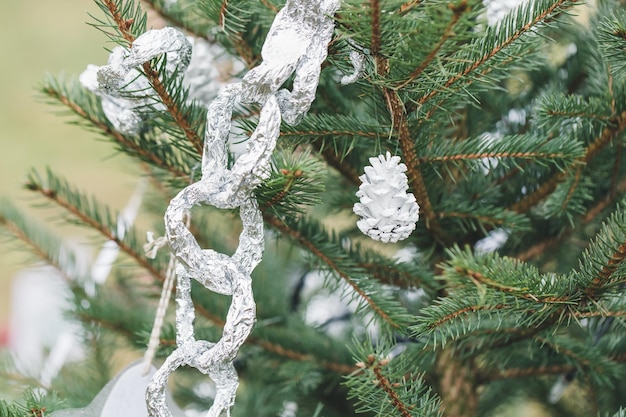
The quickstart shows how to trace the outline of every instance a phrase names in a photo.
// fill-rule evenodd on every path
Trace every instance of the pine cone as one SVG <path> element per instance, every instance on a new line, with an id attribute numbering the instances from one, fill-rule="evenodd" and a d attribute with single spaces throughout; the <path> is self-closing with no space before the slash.
<path id="1" fill-rule="evenodd" d="M 408 188 L 408 180 L 405 174 L 406 166 L 400 162 L 400 156 L 391 156 L 388 151 L 385 155 L 369 158 L 371 165 L 364 168 L 365 174 L 360 177 L 362 183 L 356 195 L 361 201 L 353 206 L 353 211 L 362 218 L 356 224 L 362 232 L 375 240 L 386 242 L 396 242 L 407 238 L 415 228 L 418 217 L 419 207 L 413 194 L 406 192 Z"/>

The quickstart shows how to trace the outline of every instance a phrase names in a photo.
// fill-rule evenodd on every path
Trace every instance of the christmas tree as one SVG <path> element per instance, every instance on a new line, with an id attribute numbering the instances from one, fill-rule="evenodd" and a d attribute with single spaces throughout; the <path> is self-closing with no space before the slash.
<path id="1" fill-rule="evenodd" d="M 195 316 L 195 338 L 210 341 L 203 352 L 228 336 L 243 344 L 237 355 L 220 361 L 222 374 L 236 368 L 239 384 L 235 405 L 227 402 L 222 411 L 237 416 L 466 416 L 511 415 L 517 407 L 533 405 L 544 416 L 623 415 L 626 367 L 625 287 L 626 279 L 626 169 L 621 159 L 626 123 L 626 11 L 619 2 L 603 1 L 589 6 L 575 0 L 529 0 L 518 5 L 495 1 L 403 1 L 156 0 L 95 0 L 102 11 L 90 23 L 114 44 L 108 64 L 90 65 L 80 77 L 46 79 L 40 91 L 91 137 L 105 138 L 136 161 L 149 185 L 139 217 L 154 220 L 153 227 L 134 226 L 97 200 L 97 188 L 83 192 L 51 171 L 33 170 L 25 187 L 101 238 L 119 250 L 110 278 L 101 284 L 79 267 L 70 248 L 46 228 L 25 217 L 13 203 L 4 200 L 0 217 L 4 232 L 63 274 L 72 292 L 71 319 L 81 324 L 84 359 L 66 364 L 44 389 L 26 383 L 24 399 L 0 401 L 0 417 L 42 416 L 56 410 L 87 406 L 112 376 L 113 356 L 139 357 L 149 344 L 161 287 L 174 276 L 170 252 L 179 261 L 178 309 Z M 168 388 L 178 407 L 189 410 L 208 410 L 222 380 L 200 364 L 175 371 Z M 156 367 L 177 353 L 182 324 L 171 305 L 156 340 Z M 247 337 L 247 319 L 232 327 L 231 318 L 241 296 L 247 313 L 255 309 L 233 287 L 233 276 L 251 272 L 257 322 Z M 180 275 L 193 277 L 188 306 L 183 299 Z M 146 9 L 167 23 L 167 28 L 150 30 Z M 184 216 L 197 196 L 206 203 Z M 191 246 L 175 246 L 180 233 Z M 196 247 L 199 258 L 183 261 Z M 266 138 L 273 129 L 278 137 L 275 144 Z M 224 287 L 212 280 L 224 274 Z M 216 188 L 202 189 L 204 180 Z"/>

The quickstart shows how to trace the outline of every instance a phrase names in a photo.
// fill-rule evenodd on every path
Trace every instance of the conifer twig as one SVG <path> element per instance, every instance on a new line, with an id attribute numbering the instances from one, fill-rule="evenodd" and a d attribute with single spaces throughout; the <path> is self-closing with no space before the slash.
<path id="1" fill-rule="evenodd" d="M 527 23 L 513 33 L 506 39 L 497 45 L 478 59 L 472 62 L 458 73 L 451 76 L 443 85 L 441 89 L 434 89 L 417 100 L 417 105 L 422 105 L 443 91 L 445 91 L 454 84 L 460 80 L 464 79 L 466 76 L 480 67 L 518 39 L 524 34 L 532 30 L 535 26 L 549 17 L 553 13 L 569 0 L 556 0 L 553 4 L 540 14 L 532 21 Z M 574 3 L 578 0 L 570 0 Z"/>
<path id="2" fill-rule="evenodd" d="M 81 210 L 75 205 L 59 196 L 55 191 L 41 186 L 42 185 L 32 181 L 25 186 L 30 190 L 36 192 L 63 208 L 88 226 L 97 231 L 107 239 L 113 241 L 119 246 L 120 250 L 134 259 L 137 264 L 143 268 L 160 281 L 164 281 L 164 276 L 146 257 L 139 254 L 125 242 L 117 236 L 117 234 L 106 225 L 91 217 Z"/>
<path id="3" fill-rule="evenodd" d="M 421 4 L 422 0 L 410 0 L 400 6 L 399 11 L 400 15 L 403 15 L 407 13 L 416 7 Z"/>
<path id="4" fill-rule="evenodd" d="M 559 304 L 568 302 L 572 298 L 569 296 L 556 297 L 554 296 L 536 296 L 530 293 L 527 288 L 521 288 L 508 286 L 500 283 L 482 274 L 482 273 L 465 268 L 457 267 L 454 269 L 460 274 L 466 276 L 474 281 L 499 291 L 512 294 L 515 296 L 535 302 L 550 304 Z"/>
<path id="5" fill-rule="evenodd" d="M 420 162 L 428 163 L 437 162 L 448 162 L 462 160 L 490 158 L 515 158 L 522 159 L 545 158 L 547 159 L 552 158 L 562 158 L 568 156 L 563 153 L 557 152 L 550 153 L 540 152 L 483 152 L 481 153 L 459 154 L 428 157 L 419 157 Z"/>
<path id="6" fill-rule="evenodd" d="M 429 66 L 445 43 L 450 39 L 454 32 L 454 28 L 459 21 L 463 13 L 469 9 L 468 7 L 467 0 L 463 0 L 457 5 L 449 5 L 449 7 L 453 13 L 450 21 L 444 30 L 444 32 L 428 54 L 416 69 L 411 72 L 405 81 L 396 86 L 396 89 L 401 89 L 415 80 Z M 400 7 L 400 13 L 403 14 L 403 6 L 406 11 L 408 6 L 405 4 Z"/>
<path id="7" fill-rule="evenodd" d="M 273 353 L 291 360 L 300 361 L 311 361 L 320 365 L 324 368 L 337 373 L 347 375 L 359 369 L 351 365 L 333 362 L 314 357 L 312 354 L 298 352 L 294 350 L 284 348 L 283 346 L 269 342 L 269 341 L 258 338 L 253 335 L 248 340 L 247 342 L 260 346 L 269 352 Z"/>
<path id="8" fill-rule="evenodd" d="M 428 194 L 425 182 L 420 169 L 420 161 L 416 153 L 415 148 L 408 125 L 405 108 L 397 92 L 388 88 L 384 88 L 383 92 L 392 118 L 392 122 L 394 129 L 398 135 L 398 139 L 404 158 L 404 162 L 407 167 L 407 171 L 409 182 L 412 187 L 421 212 L 426 219 L 426 226 L 438 237 L 443 240 L 443 233 L 439 225 Z"/>
<path id="9" fill-rule="evenodd" d="M 586 148 L 585 155 L 575 162 L 577 163 L 588 164 L 597 154 L 598 152 L 611 142 L 611 140 L 621 134 L 626 128 L 626 110 L 614 118 L 614 125 L 606 127 L 602 130 L 601 134 L 590 143 Z M 523 213 L 528 211 L 554 191 L 559 183 L 565 180 L 567 176 L 565 172 L 559 171 L 542 184 L 536 190 L 517 202 L 511 205 L 508 209 L 519 213 Z"/>
<path id="10" fill-rule="evenodd" d="M 596 293 L 610 282 L 610 280 L 620 264 L 626 260 L 626 242 L 622 242 L 605 265 L 602 268 L 592 280 L 584 291 L 586 297 L 590 300 L 595 300 Z M 623 278 L 622 276 L 617 278 Z"/>
<path id="11" fill-rule="evenodd" d="M 311 145 L 321 154 L 328 165 L 334 168 L 345 178 L 353 184 L 360 185 L 361 183 L 358 172 L 344 160 L 338 157 L 330 148 L 323 146 L 321 139 L 318 139 Z"/>
<path id="12" fill-rule="evenodd" d="M 376 356 L 372 354 L 368 355 L 366 363 L 360 362 L 356 367 L 371 369 L 376 379 L 375 380 L 376 386 L 384 391 L 393 407 L 404 417 L 409 417 L 413 416 L 410 410 L 414 407 L 404 403 L 394 389 L 394 384 L 389 381 L 382 372 L 382 367 L 389 363 L 389 359 L 376 360 Z"/>
<path id="13" fill-rule="evenodd" d="M 152 87 L 159 97 L 161 101 L 197 152 L 202 156 L 203 148 L 203 143 L 202 139 L 192 127 L 176 102 L 167 90 L 160 78 L 158 72 L 152 66 L 150 62 L 145 62 L 142 66 L 143 71 L 150 83 Z M 110 13 L 118 27 L 120 33 L 130 46 L 135 41 L 135 36 L 129 31 L 130 25 L 128 21 L 124 19 L 114 0 L 103 0 Z"/>
<path id="14" fill-rule="evenodd" d="M 330 258 L 320 249 L 302 234 L 298 231 L 291 228 L 278 218 L 264 213 L 263 217 L 266 223 L 286 234 L 296 241 L 327 265 L 330 269 L 336 273 L 371 307 L 373 311 L 393 328 L 399 329 L 400 325 L 396 322 L 386 313 L 384 309 L 377 305 L 354 281 L 349 275 L 345 272 Z"/>
<path id="15" fill-rule="evenodd" d="M 440 228 L 431 204 L 420 168 L 420 162 L 416 154 L 414 144 L 409 130 L 405 107 L 397 92 L 389 88 L 383 88 L 383 93 L 392 121 L 392 128 L 398 139 L 404 158 L 404 162 L 407 167 L 407 175 L 422 213 L 426 219 L 426 225 L 437 237 L 442 238 L 443 234 Z M 370 9 L 372 25 L 372 29 L 370 51 L 375 60 L 377 73 L 381 76 L 386 75 L 389 69 L 387 59 L 380 54 L 380 7 L 379 0 L 370 0 Z"/>
<path id="16" fill-rule="evenodd" d="M 150 161 L 156 165 L 170 172 L 175 176 L 183 179 L 188 178 L 187 174 L 176 167 L 167 163 L 153 153 L 140 146 L 136 143 L 130 140 L 121 133 L 113 129 L 108 125 L 102 121 L 94 117 L 73 101 L 68 96 L 64 95 L 52 88 L 47 87 L 42 91 L 50 97 L 55 99 L 68 108 L 77 115 L 90 123 L 105 135 L 110 137 L 118 143 L 122 147 L 130 149 L 146 160 Z"/>

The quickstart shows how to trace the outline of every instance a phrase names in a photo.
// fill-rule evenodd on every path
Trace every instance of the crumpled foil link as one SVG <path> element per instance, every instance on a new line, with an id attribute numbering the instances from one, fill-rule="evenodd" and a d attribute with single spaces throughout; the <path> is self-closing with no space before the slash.
<path id="1" fill-rule="evenodd" d="M 270 96 L 278 93 L 278 100 L 283 120 L 290 124 L 297 124 L 308 110 L 315 97 L 315 93 L 318 85 L 322 62 L 326 59 L 328 45 L 331 39 L 334 26 L 332 16 L 339 6 L 339 0 L 289 0 L 277 14 L 262 49 L 263 62 L 248 72 L 243 79 L 244 101 L 262 103 Z M 292 91 L 278 89 L 296 71 Z"/>
<path id="2" fill-rule="evenodd" d="M 159 102 L 157 93 L 153 89 L 148 81 L 136 67 L 162 54 L 166 54 L 166 73 L 170 76 L 175 73 L 181 77 L 191 60 L 192 46 L 183 33 L 173 28 L 165 28 L 148 31 L 137 38 L 128 50 L 120 46 L 114 48 L 106 65 L 100 67 L 93 65 L 89 65 L 79 78 L 82 85 L 100 97 L 104 114 L 118 132 L 125 134 L 137 134 L 141 132 L 144 120 L 153 116 L 154 110 L 165 111 L 165 106 Z"/>
<path id="3" fill-rule="evenodd" d="M 271 156 L 280 132 L 281 120 L 295 124 L 310 108 L 318 84 L 321 64 L 326 56 L 333 29 L 332 15 L 339 6 L 338 0 L 289 0 L 276 17 L 262 49 L 263 62 L 247 74 L 241 83 L 228 84 L 208 106 L 201 179 L 180 191 L 171 201 L 164 215 L 166 238 L 177 261 L 176 321 L 177 347 L 154 375 L 146 393 L 146 401 L 150 417 L 171 417 L 164 393 L 169 375 L 181 366 L 190 366 L 207 375 L 216 383 L 216 396 L 207 416 L 229 415 L 234 402 L 238 379 L 233 362 L 240 348 L 252 331 L 256 321 L 256 307 L 252 291 L 251 273 L 261 260 L 264 247 L 264 232 L 263 219 L 253 192 L 262 181 L 269 177 Z M 210 205 L 220 209 L 238 208 L 243 227 L 235 253 L 230 256 L 200 246 L 184 221 L 193 206 Z M 232 296 L 221 338 L 216 343 L 195 339 L 193 325 L 195 313 L 190 291 L 192 278 L 211 291 Z M 228 168 L 228 137 L 231 130 L 233 108 L 238 101 L 257 103 L 262 106 L 257 127 L 248 140 L 246 151 Z M 295 72 L 292 91 L 278 89 Z M 174 43 L 168 42 L 164 47 L 169 52 Z M 151 46 L 145 50 L 158 51 L 159 47 Z"/>

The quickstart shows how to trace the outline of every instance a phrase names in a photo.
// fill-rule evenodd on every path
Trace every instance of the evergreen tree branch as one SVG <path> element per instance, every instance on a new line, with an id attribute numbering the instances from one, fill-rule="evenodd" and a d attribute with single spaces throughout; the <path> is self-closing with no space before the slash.
<path id="1" fill-rule="evenodd" d="M 626 110 L 619 115 L 613 118 L 613 125 L 604 128 L 601 132 L 586 148 L 584 156 L 580 158 L 577 163 L 588 164 L 598 153 L 602 149 L 623 132 L 626 128 Z M 533 207 L 543 200 L 555 190 L 558 184 L 567 178 L 567 172 L 559 171 L 542 184 L 534 191 L 519 201 L 511 205 L 508 209 L 519 213 L 524 213 L 528 211 Z"/>
<path id="2" fill-rule="evenodd" d="M 458 5 L 454 5 L 450 4 L 449 7 L 453 12 L 451 19 L 440 38 L 417 68 L 411 72 L 406 80 L 395 87 L 399 90 L 413 82 L 416 78 L 420 76 L 423 72 L 431 63 L 435 58 L 443 46 L 454 34 L 455 27 L 460 20 L 462 14 L 468 10 L 468 5 L 466 0 L 462 0 Z M 405 11 L 409 6 L 405 5 L 400 6 L 400 13 L 403 14 L 403 7 Z"/>
<path id="3" fill-rule="evenodd" d="M 422 105 L 436 96 L 440 93 L 449 89 L 454 84 L 462 80 L 485 64 L 500 53 L 505 49 L 516 41 L 525 34 L 533 30 L 536 26 L 550 18 L 568 4 L 575 4 L 578 0 L 557 0 L 520 27 L 512 32 L 504 39 L 500 42 L 496 43 L 491 50 L 487 51 L 475 61 L 471 62 L 459 72 L 451 76 L 442 86 L 442 88 L 434 89 L 417 100 L 417 105 Z M 497 27 L 498 31 L 506 23 Z"/>
<path id="4" fill-rule="evenodd" d="M 358 368 L 351 365 L 328 361 L 317 357 L 309 353 L 304 353 L 289 349 L 287 349 L 280 345 L 258 338 L 253 335 L 246 342 L 257 345 L 263 348 L 267 351 L 288 359 L 302 362 L 309 361 L 313 362 L 330 371 L 338 373 L 338 374 L 347 375 L 358 370 Z"/>
<path id="5" fill-rule="evenodd" d="M 619 277 L 611 278 L 618 268 L 626 258 L 626 242 L 623 242 L 613 254 L 605 265 L 601 269 L 596 277 L 595 276 L 585 290 L 585 294 L 587 298 L 592 300 L 596 298 L 596 294 L 602 290 L 610 281 L 620 282 L 624 282 L 623 279 Z"/>
<path id="6" fill-rule="evenodd" d="M 564 211 L 569 204 L 573 196 L 575 191 L 579 184 L 582 174 L 582 166 L 577 166 L 575 173 L 574 178 L 564 199 L 561 205 L 561 210 Z"/>
<path id="7" fill-rule="evenodd" d="M 361 182 L 358 172 L 347 161 L 343 160 L 330 148 L 324 145 L 322 138 L 315 140 L 312 145 L 322 156 L 328 165 L 332 167 L 351 183 L 358 186 Z"/>
<path id="8" fill-rule="evenodd" d="M 394 130 L 398 135 L 398 140 L 404 157 L 404 161 L 407 167 L 407 172 L 410 184 L 413 190 L 421 212 L 425 218 L 427 228 L 431 230 L 436 237 L 443 241 L 446 240 L 438 222 L 428 194 L 426 185 L 420 167 L 420 161 L 416 153 L 415 147 L 408 125 L 408 121 L 406 117 L 406 111 L 403 103 L 397 92 L 388 88 L 384 88 L 383 91 L 392 119 L 392 123 Z"/>
<path id="9" fill-rule="evenodd" d="M 367 356 L 367 362 L 363 363 L 363 362 L 357 364 L 357 367 L 371 370 L 373 372 L 377 386 L 384 391 L 392 405 L 402 417 L 412 417 L 411 409 L 414 407 L 403 403 L 399 396 L 395 391 L 394 386 L 385 376 L 381 368 L 389 364 L 389 360 L 387 359 L 377 360 L 375 355 L 372 354 Z"/>
<path id="10" fill-rule="evenodd" d="M 109 221 L 100 221 L 94 210 L 87 207 L 80 207 L 73 202 L 84 201 L 84 198 L 61 182 L 57 178 L 53 177 L 51 172 L 48 172 L 49 186 L 45 185 L 35 173 L 31 174 L 25 188 L 37 193 L 64 209 L 81 222 L 87 226 L 98 232 L 108 240 L 114 241 L 118 246 L 120 250 L 128 255 L 141 267 L 150 273 L 152 276 L 160 281 L 164 281 L 164 276 L 158 268 L 144 256 L 138 252 L 124 239 L 120 238 L 111 226 Z M 106 213 L 105 217 L 110 217 Z M 130 234 L 127 232 L 126 237 Z"/>
<path id="11" fill-rule="evenodd" d="M 389 88 L 383 87 L 383 93 L 392 121 L 393 130 L 396 134 L 404 157 L 404 163 L 406 164 L 408 177 L 421 211 L 426 220 L 426 225 L 435 235 L 441 239 L 443 235 L 439 225 L 428 195 L 427 189 L 419 166 L 420 162 L 416 154 L 415 148 L 408 125 L 405 106 L 397 92 Z M 370 50 L 375 60 L 377 75 L 384 75 L 389 71 L 388 60 L 380 54 L 380 5 L 378 0 L 370 0 L 370 9 L 372 24 L 372 29 Z"/>
<path id="12" fill-rule="evenodd" d="M 188 178 L 188 174 L 179 169 L 178 167 L 168 162 L 163 158 L 147 149 L 142 144 L 132 140 L 121 133 L 110 127 L 110 125 L 96 117 L 94 114 L 87 111 L 77 103 L 57 89 L 52 86 L 44 86 L 42 90 L 47 96 L 56 100 L 65 106 L 75 114 L 89 123 L 99 130 L 102 134 L 111 138 L 123 149 L 127 151 L 130 150 L 142 159 L 171 173 L 176 177 L 184 179 Z"/>
<path id="13" fill-rule="evenodd" d="M 202 155 L 203 149 L 203 141 L 197 131 L 192 127 L 187 119 L 183 110 L 170 94 L 160 77 L 159 72 L 154 68 L 150 62 L 145 62 L 142 66 L 143 71 L 148 80 L 163 104 L 171 115 L 176 123 L 182 130 L 187 138 L 199 155 Z M 108 9 L 110 14 L 117 25 L 120 33 L 127 42 L 130 47 L 136 38 L 129 30 L 131 22 L 123 16 L 122 12 L 119 10 L 117 2 L 113 0 L 102 0 Z"/>
<path id="14" fill-rule="evenodd" d="M 388 356 L 392 342 L 388 340 L 381 340 L 374 348 L 370 340 L 359 346 L 355 346 L 358 371 L 347 376 L 345 384 L 349 390 L 348 397 L 356 399 L 356 413 L 368 413 L 380 417 L 411 417 L 415 416 L 430 417 L 442 417 L 441 400 L 425 383 L 421 375 L 416 374 L 415 364 L 411 361 L 410 356 L 403 353 L 392 358 Z"/>
<path id="15" fill-rule="evenodd" d="M 381 38 L 380 17 L 380 0 L 370 0 L 371 18 L 371 27 L 370 46 L 370 50 L 371 54 L 375 57 L 379 57 L 380 51 Z M 377 66 L 379 63 L 379 59 L 377 59 Z"/>
<path id="16" fill-rule="evenodd" d="M 399 11 L 400 15 L 404 15 L 412 10 L 418 6 L 422 3 L 422 0 L 410 0 L 400 6 Z"/>
<path id="17" fill-rule="evenodd" d="M 319 259 L 332 271 L 348 284 L 359 297 L 362 300 L 368 305 L 377 316 L 394 329 L 400 331 L 403 329 L 402 324 L 388 314 L 389 307 L 385 308 L 379 305 L 372 297 L 373 294 L 368 294 L 335 260 L 298 230 L 294 229 L 278 218 L 265 213 L 264 218 L 265 222 L 290 237 Z"/>
<path id="18" fill-rule="evenodd" d="M 448 162 L 470 160 L 479 160 L 487 158 L 505 158 L 528 159 L 547 159 L 566 158 L 570 155 L 560 152 L 553 153 L 537 152 L 480 152 L 482 153 L 461 154 L 438 156 L 419 157 L 420 162 L 426 163 L 441 162 Z"/>
<path id="19" fill-rule="evenodd" d="M 548 304 L 559 304 L 571 302 L 573 301 L 570 295 L 561 296 L 561 297 L 550 295 L 535 295 L 530 292 L 528 288 L 522 288 L 504 285 L 491 278 L 487 277 L 479 272 L 457 266 L 455 269 L 458 273 L 467 277 L 475 282 L 489 287 L 501 292 L 513 294 L 513 295 L 530 301 Z"/>

